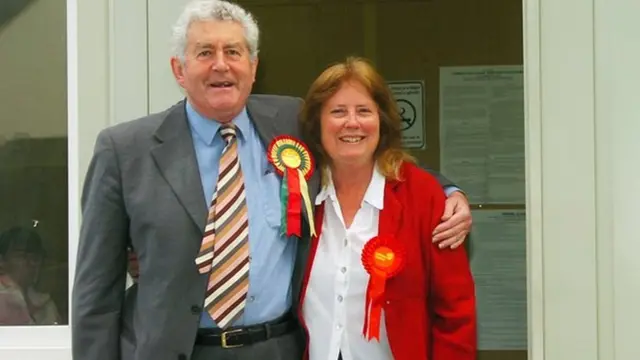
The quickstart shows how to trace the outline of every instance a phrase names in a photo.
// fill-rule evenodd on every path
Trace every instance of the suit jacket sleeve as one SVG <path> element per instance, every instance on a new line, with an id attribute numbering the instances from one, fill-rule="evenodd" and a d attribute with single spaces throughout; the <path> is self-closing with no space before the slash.
<path id="1" fill-rule="evenodd" d="M 440 173 L 434 170 L 428 168 L 426 169 L 425 169 L 428 173 L 435 177 L 443 188 L 452 187 L 458 187 L 455 184 Z"/>
<path id="2" fill-rule="evenodd" d="M 123 203 L 121 178 L 115 148 L 107 130 L 103 130 L 98 136 L 94 152 L 85 181 L 81 202 L 83 219 L 80 234 L 72 299 L 72 337 L 73 359 L 78 360 L 112 360 L 120 358 L 119 342 L 121 309 L 124 296 L 126 280 L 126 247 L 128 243 L 128 219 Z"/>
<path id="3" fill-rule="evenodd" d="M 438 245 L 432 243 L 431 233 L 437 225 L 444 210 L 444 194 L 437 192 L 433 198 L 431 226 L 426 229 L 424 236 L 428 240 L 424 250 L 429 254 L 425 253 L 424 257 L 430 260 L 431 321 L 432 331 L 431 345 L 432 353 L 431 359 L 464 360 L 472 360 L 476 358 L 476 351 L 477 345 L 475 288 L 465 247 L 439 249 Z"/>

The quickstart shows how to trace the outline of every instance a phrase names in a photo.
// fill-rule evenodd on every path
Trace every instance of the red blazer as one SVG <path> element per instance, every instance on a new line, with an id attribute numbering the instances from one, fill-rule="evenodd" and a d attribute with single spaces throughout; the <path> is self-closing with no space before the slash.
<path id="1" fill-rule="evenodd" d="M 474 284 L 466 252 L 462 246 L 454 250 L 440 248 L 432 243 L 432 232 L 440 222 L 444 210 L 445 196 L 441 186 L 433 176 L 414 165 L 407 163 L 402 166 L 401 173 L 402 181 L 386 180 L 384 196 L 384 205 L 379 218 L 379 234 L 393 234 L 396 239 L 403 242 L 407 253 L 404 269 L 394 277 L 387 280 L 384 309 L 388 340 L 395 360 L 476 360 L 477 337 L 476 332 L 476 312 Z M 321 231 L 324 209 L 323 204 L 316 208 L 317 236 L 312 239 L 310 258 L 303 281 L 300 302 L 301 310 Z M 300 311 L 300 320 L 304 326 L 304 320 Z"/>

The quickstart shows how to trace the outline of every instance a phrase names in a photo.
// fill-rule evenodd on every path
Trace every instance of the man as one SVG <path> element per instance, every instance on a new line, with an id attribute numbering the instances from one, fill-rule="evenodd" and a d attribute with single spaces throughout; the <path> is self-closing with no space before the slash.
<path id="1" fill-rule="evenodd" d="M 185 90 L 186 99 L 163 112 L 104 130 L 99 134 L 82 196 L 83 218 L 72 301 L 73 319 L 73 352 L 75 360 L 254 359 L 300 359 L 303 341 L 294 315 L 308 250 L 308 224 L 304 222 L 302 238 L 280 236 L 280 178 L 267 160 L 265 148 L 275 136 L 285 134 L 297 136 L 297 117 L 301 100 L 284 96 L 250 95 L 258 63 L 258 28 L 251 15 L 237 5 L 222 1 L 194 1 L 185 8 L 174 29 L 174 54 L 170 64 L 178 84 Z M 448 223 L 443 226 L 447 244 L 459 244 L 469 230 L 470 220 L 468 204 L 462 195 L 454 194 L 449 199 Z M 125 282 L 128 247 L 137 254 L 140 278 L 125 294 Z M 315 198 L 319 185 L 317 172 L 308 182 L 311 199 Z"/>

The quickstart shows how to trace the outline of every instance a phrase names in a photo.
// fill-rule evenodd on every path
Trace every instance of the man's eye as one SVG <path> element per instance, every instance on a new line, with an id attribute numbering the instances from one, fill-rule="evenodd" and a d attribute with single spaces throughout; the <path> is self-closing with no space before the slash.
<path id="1" fill-rule="evenodd" d="M 235 56 L 240 55 L 240 52 L 237 50 L 233 49 L 229 49 L 228 51 L 227 49 L 227 54 L 230 55 Z"/>
<path id="2" fill-rule="evenodd" d="M 201 57 L 202 57 L 205 56 L 203 57 L 209 56 L 211 55 L 211 51 L 209 50 L 204 50 L 206 51 L 202 51 L 197 55 Z"/>

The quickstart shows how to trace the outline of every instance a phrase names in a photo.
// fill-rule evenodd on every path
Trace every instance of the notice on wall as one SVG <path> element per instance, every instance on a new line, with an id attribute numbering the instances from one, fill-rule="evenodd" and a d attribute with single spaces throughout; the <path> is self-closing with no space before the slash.
<path id="1" fill-rule="evenodd" d="M 389 82 L 388 84 L 397 102 L 402 120 L 401 131 L 402 129 L 402 144 L 404 148 L 419 149 L 426 149 L 426 143 L 424 129 L 425 112 L 424 105 L 425 101 L 424 86 L 424 81 L 401 81 L 396 82 Z"/>
<path id="2" fill-rule="evenodd" d="M 527 302 L 526 279 L 526 214 L 524 210 L 476 210 L 472 213 L 474 224 L 470 237 L 471 245 L 471 266 L 476 285 L 478 330 L 478 347 L 482 350 L 527 350 Z"/>
<path id="3" fill-rule="evenodd" d="M 440 164 L 441 172 L 466 192 L 472 204 L 525 204 L 524 113 L 523 66 L 473 66 L 471 67 L 444 67 L 440 69 Z"/>

